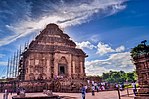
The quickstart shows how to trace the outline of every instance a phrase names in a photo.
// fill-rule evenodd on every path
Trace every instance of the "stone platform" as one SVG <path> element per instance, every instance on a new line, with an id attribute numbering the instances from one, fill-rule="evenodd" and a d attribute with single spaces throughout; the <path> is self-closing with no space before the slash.
<path id="1" fill-rule="evenodd" d="M 102 91 L 100 92 L 95 92 L 95 96 L 91 96 L 93 95 L 90 93 L 86 93 L 86 99 L 118 99 L 118 92 L 116 91 Z M 57 92 L 53 92 L 54 95 L 56 95 L 60 96 L 61 99 L 82 99 L 82 94 L 80 93 L 62 93 L 58 92 L 60 93 Z M 131 95 L 127 96 L 127 90 L 121 91 L 120 90 L 121 97 L 122 95 L 121 99 L 134 99 L 134 97 L 132 89 L 129 89 L 129 94 Z M 47 96 L 45 94 L 41 93 L 26 93 L 26 96 L 29 97 L 43 96 Z M 13 99 L 11 98 L 17 94 L 15 93 L 11 94 L 13 95 L 9 94 L 8 96 L 8 99 Z M 3 98 L 4 93 L 0 93 L 0 99 L 4 99 Z"/>
<path id="2" fill-rule="evenodd" d="M 149 99 L 149 96 L 144 97 L 146 96 L 136 96 L 138 97 L 134 97 L 134 99 Z"/>
<path id="3" fill-rule="evenodd" d="M 17 96 L 13 96 L 12 99 L 60 99 L 58 95 L 46 96 L 36 96 L 28 97 L 30 96 L 25 97 L 21 97 L 16 95 Z"/>

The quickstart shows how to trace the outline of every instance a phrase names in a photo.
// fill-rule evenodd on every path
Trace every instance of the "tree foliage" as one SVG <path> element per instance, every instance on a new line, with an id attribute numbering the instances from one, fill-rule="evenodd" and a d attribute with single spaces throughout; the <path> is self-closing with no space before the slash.
<path id="1" fill-rule="evenodd" d="M 132 49 L 130 53 L 131 53 L 132 58 L 140 56 L 140 55 L 149 54 L 149 45 L 143 44 L 138 44 L 137 46 Z"/>
<path id="2" fill-rule="evenodd" d="M 137 80 L 136 72 L 125 73 L 124 71 L 111 71 L 107 73 L 103 73 L 102 78 L 102 80 L 110 83 L 123 83 L 127 81 L 130 82 Z"/>

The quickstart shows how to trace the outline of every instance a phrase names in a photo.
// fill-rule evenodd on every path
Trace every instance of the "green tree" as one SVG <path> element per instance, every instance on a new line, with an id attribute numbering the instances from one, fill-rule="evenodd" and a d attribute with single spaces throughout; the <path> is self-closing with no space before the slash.
<path id="1" fill-rule="evenodd" d="M 130 53 L 131 53 L 132 58 L 137 57 L 144 54 L 149 54 L 149 45 L 144 44 L 146 43 L 142 44 L 143 43 L 139 44 L 135 47 L 132 49 Z"/>
<path id="2" fill-rule="evenodd" d="M 127 81 L 130 82 L 134 81 L 135 80 L 134 77 L 134 73 L 133 72 L 131 73 L 127 73 Z"/>
<path id="3" fill-rule="evenodd" d="M 111 83 L 123 83 L 127 80 L 130 82 L 134 81 L 135 79 L 136 81 L 137 76 L 136 78 L 136 73 L 135 72 L 127 73 L 123 72 L 125 71 L 118 71 L 120 72 L 116 71 L 111 71 L 107 73 L 103 73 L 102 78 L 103 80 Z"/>
<path id="4" fill-rule="evenodd" d="M 102 78 L 103 79 L 105 79 L 110 78 L 110 74 L 108 73 L 103 73 Z"/>

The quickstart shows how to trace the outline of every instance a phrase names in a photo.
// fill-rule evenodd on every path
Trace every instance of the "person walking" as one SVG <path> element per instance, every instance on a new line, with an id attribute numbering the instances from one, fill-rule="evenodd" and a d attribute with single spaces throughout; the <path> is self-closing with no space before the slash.
<path id="1" fill-rule="evenodd" d="M 96 95 L 95 94 L 95 87 L 96 86 L 92 85 L 92 96 Z"/>
<path id="2" fill-rule="evenodd" d="M 8 99 L 8 93 L 7 89 L 5 89 L 3 99 Z"/>
<path id="3" fill-rule="evenodd" d="M 136 85 L 135 81 L 132 83 L 133 92 L 136 97 L 137 91 Z"/>
<path id="4" fill-rule="evenodd" d="M 82 99 L 85 99 L 86 90 L 85 85 L 84 87 L 82 83 L 81 87 Z"/>
<path id="5" fill-rule="evenodd" d="M 84 86 L 85 88 L 86 94 L 87 92 L 88 86 L 86 85 Z"/>

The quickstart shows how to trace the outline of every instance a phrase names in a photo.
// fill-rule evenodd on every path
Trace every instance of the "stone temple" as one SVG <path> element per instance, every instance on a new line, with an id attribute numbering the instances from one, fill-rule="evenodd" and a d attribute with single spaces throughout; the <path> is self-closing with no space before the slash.
<path id="1" fill-rule="evenodd" d="M 86 77 L 85 73 L 85 69 L 84 65 L 85 59 L 87 56 L 81 49 L 76 48 L 76 44 L 72 41 L 68 35 L 64 33 L 63 32 L 56 24 L 48 24 L 45 29 L 41 31 L 39 35 L 29 44 L 29 46 L 22 54 L 18 71 L 19 71 L 19 77 L 18 75 L 19 80 L 49 80 L 52 78 L 62 78 L 79 79 L 83 79 Z"/>
<path id="2" fill-rule="evenodd" d="M 6 82 L 0 82 L 0 92 L 4 92 L 5 89 L 12 90 L 12 92 L 16 92 L 18 88 L 24 88 L 26 92 L 41 92 L 44 90 L 51 90 L 57 92 L 80 92 L 80 88 L 81 84 L 87 84 L 85 70 L 84 62 L 85 64 L 85 59 L 87 56 L 82 49 L 76 48 L 76 44 L 72 41 L 70 37 L 61 30 L 58 25 L 52 23 L 47 25 L 45 29 L 42 30 L 30 44 L 25 44 L 25 48 L 23 52 L 20 48 L 20 52 L 16 55 L 18 56 L 16 58 L 14 54 L 14 59 L 12 58 L 10 62 L 8 60 L 7 73 L 8 73 L 7 77 Z M 11 74 L 14 73 L 13 75 Z"/>

